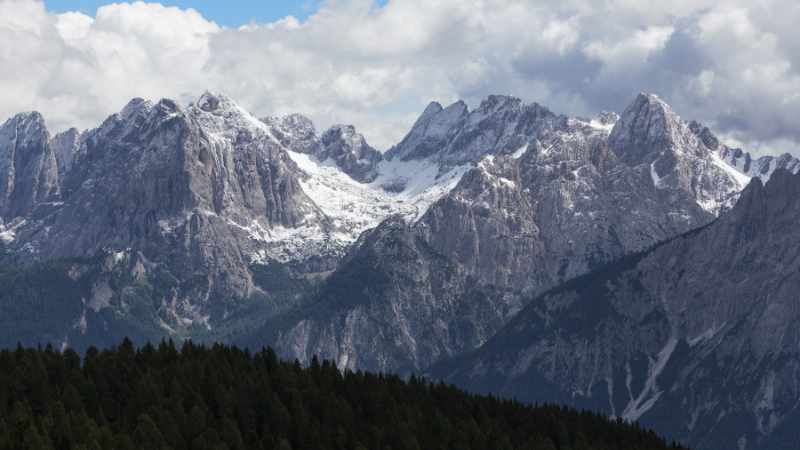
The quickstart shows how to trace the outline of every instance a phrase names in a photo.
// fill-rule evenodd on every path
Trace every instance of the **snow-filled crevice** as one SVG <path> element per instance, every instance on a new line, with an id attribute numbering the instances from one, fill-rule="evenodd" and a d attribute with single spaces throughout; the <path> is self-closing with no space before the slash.
<path id="1" fill-rule="evenodd" d="M 657 355 L 655 360 L 651 359 L 648 372 L 648 377 L 639 395 L 630 401 L 624 410 L 621 417 L 626 420 L 631 421 L 636 421 L 656 404 L 662 393 L 657 384 L 657 378 L 663 371 L 670 359 L 679 341 L 675 338 L 670 338 L 662 349 Z"/>

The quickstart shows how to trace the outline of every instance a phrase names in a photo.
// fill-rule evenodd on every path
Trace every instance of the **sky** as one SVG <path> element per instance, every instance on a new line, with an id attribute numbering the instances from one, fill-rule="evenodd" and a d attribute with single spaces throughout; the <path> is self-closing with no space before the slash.
<path id="1" fill-rule="evenodd" d="M 253 22 L 260 23 L 268 23 L 291 15 L 299 19 L 305 19 L 319 8 L 318 0 L 178 0 L 174 1 L 161 1 L 161 5 L 172 6 L 186 9 L 191 8 L 196 10 L 208 19 L 220 25 L 230 27 L 236 27 Z M 58 12 L 78 11 L 86 15 L 94 16 L 97 9 L 112 2 L 101 0 L 45 0 L 45 4 L 48 10 Z"/>
<path id="2" fill-rule="evenodd" d="M 136 96 L 156 100 L 166 97 L 188 105 L 206 90 L 227 94 L 257 116 L 303 113 L 313 119 L 319 130 L 336 123 L 353 123 L 375 147 L 383 149 L 400 140 L 427 104 L 434 100 L 446 105 L 460 99 L 475 107 L 489 94 L 507 94 L 547 106 L 555 112 L 590 117 L 604 110 L 622 112 L 640 91 L 656 93 L 684 118 L 702 121 L 727 142 L 758 154 L 798 152 L 800 137 L 800 34 L 794 31 L 800 20 L 800 3 L 795 0 L 503 0 L 303 0 L 118 2 L 51 0 L 0 0 L 0 120 L 21 111 L 42 111 L 51 130 L 94 127 Z"/>

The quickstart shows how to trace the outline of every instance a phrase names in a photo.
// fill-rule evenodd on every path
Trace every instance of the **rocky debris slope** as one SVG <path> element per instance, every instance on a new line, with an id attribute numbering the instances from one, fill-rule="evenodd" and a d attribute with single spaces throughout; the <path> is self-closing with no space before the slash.
<path id="1" fill-rule="evenodd" d="M 796 225 L 800 217 L 800 176 L 778 169 L 765 186 L 757 178 L 746 188 L 735 208 L 711 224 L 576 279 L 536 298 L 492 339 L 473 354 L 441 364 L 432 373 L 472 389 L 506 395 L 530 401 L 557 401 L 599 410 L 630 420 L 636 420 L 698 448 L 721 449 L 795 449 L 798 439 L 800 384 L 800 336 L 795 325 L 800 318 L 800 306 L 797 293 L 800 289 L 800 240 Z"/>
<path id="2" fill-rule="evenodd" d="M 528 297 L 632 252 L 640 251 L 656 243 L 709 223 L 732 201 L 749 178 L 723 163 L 661 99 L 642 93 L 619 118 L 609 113 L 588 121 L 559 116 L 538 105 L 524 105 L 517 99 L 493 96 L 471 113 L 461 102 L 444 109 L 436 103 L 428 107 L 403 141 L 387 153 L 389 163 L 435 162 L 442 171 L 462 162 L 469 168 L 457 185 L 415 220 L 405 221 L 402 226 L 392 219 L 388 244 L 384 226 L 368 232 L 327 282 L 310 311 L 286 319 L 266 332 L 285 354 L 307 362 L 315 353 L 338 361 L 348 367 L 381 370 L 421 369 L 441 358 L 473 349 L 482 343 L 524 306 Z M 428 267 L 449 268 L 434 281 Z M 492 294 L 476 304 L 475 295 Z M 386 339 L 375 341 L 377 328 Z"/>

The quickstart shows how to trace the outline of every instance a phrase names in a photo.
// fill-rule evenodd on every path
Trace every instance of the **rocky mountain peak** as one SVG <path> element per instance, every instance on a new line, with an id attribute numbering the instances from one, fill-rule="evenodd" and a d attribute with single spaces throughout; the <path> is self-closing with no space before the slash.
<path id="1" fill-rule="evenodd" d="M 315 126 L 311 119 L 303 115 L 295 113 L 280 117 L 268 117 L 261 120 L 270 127 L 272 134 L 282 145 L 290 150 L 300 153 L 317 155 L 321 149 L 321 143 Z"/>
<path id="2" fill-rule="evenodd" d="M 239 119 L 243 117 L 252 125 L 256 124 L 262 127 L 266 127 L 263 123 L 257 120 L 248 112 L 241 107 L 231 98 L 223 94 L 205 91 L 188 109 L 196 114 L 201 112 L 225 119 Z"/>
<path id="3" fill-rule="evenodd" d="M 417 120 L 418 123 L 427 121 L 433 116 L 441 112 L 444 108 L 440 103 L 436 101 L 431 101 L 428 105 L 423 111 L 423 112 Z"/>
<path id="4" fill-rule="evenodd" d="M 760 228 L 771 222 L 787 216 L 795 218 L 800 216 L 800 174 L 795 174 L 783 168 L 779 168 L 772 173 L 768 181 L 764 182 L 756 176 L 743 191 L 738 202 L 729 215 L 723 217 L 724 222 L 736 223 L 738 229 L 747 229 L 752 233 L 756 228 Z"/>
<path id="5" fill-rule="evenodd" d="M 604 128 L 610 131 L 617 122 L 619 121 L 620 117 L 616 112 L 602 111 L 596 116 L 591 120 L 590 124 L 596 126 L 600 128 Z"/>
<path id="6" fill-rule="evenodd" d="M 206 112 L 210 112 L 212 113 L 233 103 L 231 99 L 221 94 L 216 94 L 206 90 L 198 99 L 195 103 L 197 107 Z"/>
<path id="7" fill-rule="evenodd" d="M 37 111 L 31 111 L 17 114 L 13 117 L 7 120 L 1 127 L 5 130 L 13 131 L 13 138 L 19 144 L 23 145 L 38 141 L 48 136 L 48 131 L 46 126 L 44 117 Z"/>
<path id="8" fill-rule="evenodd" d="M 317 157 L 321 162 L 330 158 L 346 173 L 356 180 L 362 182 L 371 182 L 377 177 L 377 165 L 384 158 L 381 153 L 369 145 L 363 135 L 357 132 L 353 125 L 334 125 L 325 132 L 321 138 L 322 149 Z"/>
<path id="9" fill-rule="evenodd" d="M 366 141 L 362 134 L 358 133 L 353 125 L 335 124 L 323 133 L 322 139 L 323 143 L 339 140 L 347 141 L 354 146 L 366 145 Z"/>
<path id="10" fill-rule="evenodd" d="M 264 124 L 224 95 L 206 93 L 185 110 L 168 98 L 155 103 L 135 98 L 118 113 L 109 117 L 101 126 L 80 136 L 73 130 L 51 141 L 43 139 L 44 147 L 37 152 L 52 151 L 52 144 L 61 149 L 66 190 L 58 205 L 54 205 L 46 221 L 30 220 L 15 229 L 15 239 L 8 247 L 20 261 L 72 257 L 88 257 L 107 250 L 142 256 L 176 278 L 193 282 L 174 289 L 174 299 L 157 299 L 166 302 L 178 302 L 184 306 L 166 305 L 181 320 L 190 317 L 217 300 L 247 298 L 255 291 L 249 268 L 255 261 L 301 259 L 306 256 L 296 249 L 311 239 L 294 238 L 298 234 L 318 236 L 316 244 L 326 236 L 327 219 L 304 193 L 298 181 L 304 175 Z M 323 248 L 315 255 L 320 261 L 330 256 Z M 164 314 L 163 318 L 174 326 L 176 318 Z M 142 277 L 153 273 L 143 269 Z M 0 155 L 6 147 L 0 143 Z M 13 195 L 20 196 L 18 186 Z"/>
<path id="11" fill-rule="evenodd" d="M 437 102 L 430 103 L 416 121 L 409 132 L 401 142 L 387 152 L 387 159 L 393 159 L 398 158 L 404 161 L 427 158 L 440 150 L 447 145 L 448 140 L 453 138 L 458 131 L 459 126 L 465 119 L 469 113 L 467 105 L 462 101 L 458 101 L 445 108 Z"/>
<path id="12" fill-rule="evenodd" d="M 777 200 L 785 202 L 786 206 L 800 203 L 800 174 L 796 174 L 784 169 L 778 169 L 772 175 L 765 185 L 765 196 L 768 201 Z M 776 213 L 784 209 L 782 208 L 775 208 Z"/>
<path id="13" fill-rule="evenodd" d="M 720 143 L 718 138 L 713 134 L 709 128 L 703 125 L 698 122 L 693 120 L 689 123 L 689 127 L 692 132 L 697 135 L 706 147 L 712 150 L 718 150 Z"/>
<path id="14" fill-rule="evenodd" d="M 387 159 L 399 158 L 403 161 L 432 158 L 447 168 L 465 164 L 474 164 L 487 154 L 512 154 L 534 140 L 544 131 L 567 126 L 567 117 L 557 116 L 546 108 L 535 103 L 525 104 L 519 98 L 503 95 L 489 95 L 475 110 L 471 111 L 464 102 L 457 102 L 443 109 L 435 104 L 429 105 L 403 140 L 387 153 Z"/>
<path id="15" fill-rule="evenodd" d="M 206 132 L 224 139 L 244 143 L 266 140 L 278 144 L 278 140 L 272 134 L 268 125 L 251 114 L 232 99 L 226 95 L 207 91 L 185 110 L 187 117 L 194 121 Z"/>
<path id="16" fill-rule="evenodd" d="M 72 164 L 79 149 L 80 144 L 81 132 L 75 128 L 72 128 L 63 132 L 57 134 L 51 139 L 50 143 L 55 153 L 58 165 L 59 175 L 62 179 L 71 168 Z"/>
<path id="17" fill-rule="evenodd" d="M 26 129 L 40 129 L 45 128 L 45 120 L 43 116 L 40 112 L 36 111 L 29 111 L 16 114 L 10 121 L 15 122 L 20 126 Z"/>
<path id="18" fill-rule="evenodd" d="M 717 152 L 718 156 L 727 164 L 748 177 L 757 177 L 765 181 L 769 179 L 773 172 L 779 169 L 785 169 L 793 173 L 800 173 L 800 159 L 788 153 L 783 154 L 779 156 L 766 155 L 757 158 L 739 148 L 730 148 L 721 144 Z"/>
<path id="19" fill-rule="evenodd" d="M 649 175 L 654 186 L 660 190 L 673 191 L 677 190 L 689 194 L 706 211 L 716 214 L 734 204 L 738 194 L 749 181 L 750 176 L 735 169 L 720 156 L 722 145 L 710 131 L 697 123 L 687 124 L 658 96 L 651 94 L 639 94 L 629 107 L 625 110 L 607 138 L 609 147 L 621 162 Z"/>
<path id="20" fill-rule="evenodd" d="M 657 96 L 653 94 L 640 93 L 632 103 L 622 114 L 611 132 L 609 139 L 609 144 L 621 160 L 630 165 L 635 165 L 645 162 L 652 162 L 662 154 L 679 152 L 688 147 L 692 147 L 696 140 L 694 134 L 689 132 L 688 128 L 666 103 Z"/>
<path id="21" fill-rule="evenodd" d="M 516 97 L 505 95 L 490 95 L 482 101 L 476 111 L 480 111 L 485 113 L 489 113 L 504 109 L 522 108 L 523 104 L 522 100 Z"/>
<path id="22" fill-rule="evenodd" d="M 179 110 L 178 104 L 171 100 L 163 99 L 156 103 L 140 98 L 135 98 L 130 101 L 117 113 L 111 115 L 97 128 L 84 134 L 93 144 L 106 139 L 112 139 L 118 141 L 128 141 L 132 143 L 139 143 L 147 139 L 151 132 L 157 129 L 159 123 L 175 115 Z M 92 144 L 90 148 L 97 148 Z"/>
<path id="23" fill-rule="evenodd" d="M 55 155 L 49 143 L 50 137 L 43 116 L 37 112 L 19 113 L 0 126 L 0 221 L 24 215 L 30 213 L 38 203 L 53 199 L 59 194 L 58 170 Z"/>
<path id="24" fill-rule="evenodd" d="M 129 120 L 136 115 L 148 115 L 153 105 L 151 101 L 140 98 L 137 97 L 129 101 L 118 114 L 118 117 L 122 120 Z"/>

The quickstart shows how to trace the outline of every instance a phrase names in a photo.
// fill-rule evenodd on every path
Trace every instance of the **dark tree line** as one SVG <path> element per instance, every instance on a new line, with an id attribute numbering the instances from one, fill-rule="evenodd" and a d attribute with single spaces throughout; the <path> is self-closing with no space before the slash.
<path id="1" fill-rule="evenodd" d="M 308 450 L 331 449 L 421 450 L 452 449 L 596 450 L 613 449 L 637 450 L 677 448 L 635 424 L 608 420 L 597 414 L 548 405 L 532 406 L 508 400 L 472 395 L 445 384 L 435 384 L 413 377 L 406 381 L 396 376 L 339 371 L 333 364 L 315 360 L 306 368 L 279 360 L 270 348 L 256 353 L 222 345 L 200 346 L 187 342 L 178 349 L 170 342 L 136 348 L 127 340 L 110 350 L 89 349 L 83 360 L 73 351 L 58 352 L 52 348 L 0 350 L 0 449 L 173 450 L 206 449 Z"/>

